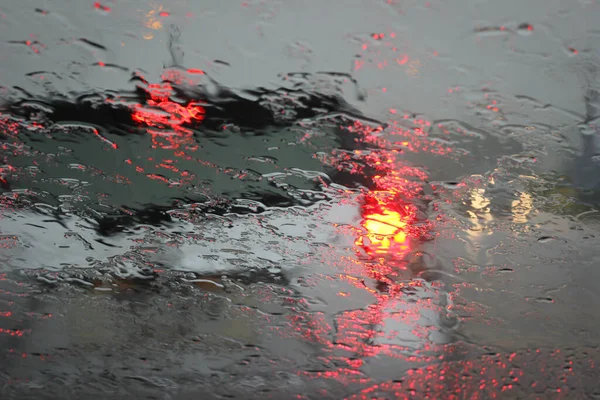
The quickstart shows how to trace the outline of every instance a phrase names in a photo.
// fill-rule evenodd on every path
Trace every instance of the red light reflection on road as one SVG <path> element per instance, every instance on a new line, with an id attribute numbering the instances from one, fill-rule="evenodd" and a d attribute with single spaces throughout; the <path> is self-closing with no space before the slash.
<path id="1" fill-rule="evenodd" d="M 343 383 L 363 384 L 372 379 L 364 377 L 364 363 L 376 357 L 397 359 L 398 365 L 436 362 L 435 351 L 429 336 L 439 330 L 433 321 L 425 322 L 422 317 L 425 309 L 435 316 L 444 312 L 444 307 L 439 305 L 436 299 L 440 295 L 435 283 L 428 283 L 417 277 L 412 265 L 424 239 L 433 228 L 432 223 L 421 218 L 418 204 L 423 193 L 423 186 L 428 176 L 422 169 L 407 164 L 402 157 L 404 151 L 442 153 L 447 149 L 433 149 L 422 129 L 400 129 L 399 125 L 390 122 L 388 129 L 356 121 L 345 129 L 355 135 L 358 143 L 367 145 L 365 149 L 334 153 L 326 162 L 355 174 L 367 176 L 372 182 L 371 189 L 359 195 L 360 223 L 353 230 L 355 256 L 345 260 L 340 278 L 355 287 L 369 292 L 373 299 L 368 305 L 335 315 L 335 329 L 333 340 L 327 347 L 335 353 L 343 352 L 351 356 L 332 356 L 331 360 L 338 367 L 328 371 L 305 374 L 318 378 L 333 379 Z M 410 148 L 397 149 L 398 134 L 414 145 Z M 294 326 L 297 333 L 306 332 L 305 339 L 310 341 L 308 325 Z M 427 127 L 428 121 L 418 121 Z"/>
<path id="2" fill-rule="evenodd" d="M 353 229 L 355 256 L 347 257 L 340 265 L 344 272 L 337 277 L 358 289 L 367 291 L 372 297 L 370 304 L 335 314 L 335 328 L 327 330 L 331 336 L 323 344 L 323 333 L 319 342 L 331 352 L 328 361 L 336 367 L 323 371 L 302 373 L 308 376 L 335 380 L 342 383 L 364 384 L 373 381 L 364 374 L 363 367 L 376 357 L 393 358 L 401 365 L 435 362 L 434 351 L 429 339 L 431 333 L 438 329 L 433 321 L 424 322 L 422 311 L 427 310 L 436 315 L 443 312 L 443 307 L 437 304 L 435 284 L 430 284 L 416 277 L 411 265 L 413 254 L 419 250 L 423 238 L 432 228 L 431 224 L 420 219 L 418 204 L 427 174 L 420 169 L 409 165 L 401 159 L 403 152 L 395 146 L 397 130 L 393 125 L 391 130 L 385 132 L 383 127 L 356 121 L 345 128 L 364 149 L 350 151 L 335 151 L 323 160 L 327 164 L 370 179 L 373 184 L 359 196 L 360 222 Z M 292 320 L 293 330 L 307 341 L 315 343 L 313 326 L 305 321 Z M 424 134 L 420 131 L 414 132 L 402 131 L 409 141 Z M 410 151 L 419 151 L 416 147 Z"/>

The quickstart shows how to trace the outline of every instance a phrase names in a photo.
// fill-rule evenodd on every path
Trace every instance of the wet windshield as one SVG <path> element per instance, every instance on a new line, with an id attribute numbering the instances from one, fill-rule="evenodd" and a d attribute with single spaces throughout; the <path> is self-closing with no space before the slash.
<path id="1" fill-rule="evenodd" d="M 593 398 L 600 395 L 595 363 L 600 361 L 598 311 L 600 207 L 600 84 L 599 5 L 594 1 L 384 1 L 308 2 L 264 1 L 27 1 L 0 4 L 0 384 L 2 398 L 279 399 L 382 399 Z"/>

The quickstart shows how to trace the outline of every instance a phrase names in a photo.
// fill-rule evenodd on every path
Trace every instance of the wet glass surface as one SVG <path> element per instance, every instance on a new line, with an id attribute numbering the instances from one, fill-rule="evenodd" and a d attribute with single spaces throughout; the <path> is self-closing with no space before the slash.
<path id="1" fill-rule="evenodd" d="M 600 361 L 598 316 L 600 157 L 597 147 L 600 112 L 600 6 L 595 0 L 461 1 L 202 1 L 57 1 L 0 3 L 0 388 L 1 398 L 280 399 L 600 398 L 596 361 Z"/>

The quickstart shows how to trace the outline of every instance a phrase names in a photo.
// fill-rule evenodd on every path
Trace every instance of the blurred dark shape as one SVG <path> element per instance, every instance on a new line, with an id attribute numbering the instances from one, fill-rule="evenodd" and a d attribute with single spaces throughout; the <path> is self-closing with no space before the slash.
<path id="1" fill-rule="evenodd" d="M 326 125 L 327 134 L 335 139 L 330 150 L 337 149 L 349 151 L 368 147 L 357 134 L 344 128 L 344 123 L 340 118 L 355 118 L 379 124 L 379 122 L 367 119 L 340 96 L 319 93 L 298 89 L 283 88 L 272 90 L 261 88 L 237 91 L 212 82 L 210 90 L 205 86 L 188 86 L 167 81 L 160 84 L 150 85 L 141 78 L 133 78 L 141 84 L 131 91 L 108 91 L 104 93 L 90 93 L 22 100 L 0 107 L 12 115 L 28 120 L 40 121 L 46 128 L 66 120 L 98 127 L 122 138 L 148 134 L 151 126 L 156 130 L 172 127 L 176 128 L 174 133 L 190 132 L 194 141 L 202 147 L 203 140 L 222 133 L 225 126 L 236 126 L 239 136 L 251 132 L 252 136 L 275 135 L 280 131 L 289 135 L 288 127 L 300 127 L 302 121 L 323 117 L 332 119 Z M 195 203 L 195 212 L 216 214 L 262 212 L 269 207 L 288 207 L 300 204 L 298 198 L 279 188 L 268 190 L 250 187 L 241 194 L 244 199 L 256 201 L 263 205 L 253 211 L 243 207 L 238 207 L 226 197 L 208 201 L 204 198 L 181 198 L 182 193 L 174 190 L 170 201 L 162 204 L 145 204 L 143 208 L 123 204 L 115 210 L 92 216 L 97 222 L 97 230 L 100 235 L 107 236 L 122 232 L 135 225 L 140 224 L 157 226 L 171 221 L 169 210 L 177 209 L 177 205 Z M 324 167 L 332 182 L 349 187 L 365 186 L 370 187 L 373 183 L 370 177 L 375 171 L 366 166 L 358 173 L 335 167 Z M 198 118 L 182 118 L 176 113 L 187 108 L 202 111 Z M 39 140 L 35 135 L 28 134 L 20 140 L 28 140 L 30 145 Z M 8 190 L 10 182 L 2 181 L 3 190 Z M 152 110 L 156 110 L 156 120 L 152 121 Z"/>
<path id="2" fill-rule="evenodd" d="M 582 142 L 582 149 L 575 162 L 573 183 L 576 188 L 581 191 L 580 196 L 583 200 L 600 199 L 600 194 L 593 194 L 600 189 L 600 153 L 598 149 L 598 144 L 600 129 L 600 92 L 597 86 L 600 80 L 598 73 L 599 65 L 592 60 L 585 65 L 585 69 L 586 91 L 584 97 L 586 113 L 585 119 L 578 127 Z"/>

